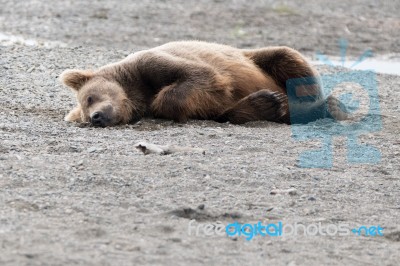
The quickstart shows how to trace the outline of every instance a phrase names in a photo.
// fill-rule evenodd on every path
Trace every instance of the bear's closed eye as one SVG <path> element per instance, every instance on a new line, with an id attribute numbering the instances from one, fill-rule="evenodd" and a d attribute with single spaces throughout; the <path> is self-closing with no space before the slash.
<path id="1" fill-rule="evenodd" d="M 87 104 L 90 105 L 93 103 L 93 97 L 89 96 L 87 99 Z"/>

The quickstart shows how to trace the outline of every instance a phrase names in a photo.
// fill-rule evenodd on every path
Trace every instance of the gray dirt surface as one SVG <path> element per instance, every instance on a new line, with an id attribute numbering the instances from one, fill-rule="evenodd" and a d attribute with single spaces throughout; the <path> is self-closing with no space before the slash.
<path id="1" fill-rule="evenodd" d="M 80 1 L 75 0 L 57 1 L 16 1 L 0 0 L 0 30 L 6 33 L 63 42 L 73 46 L 82 45 L 89 47 L 96 46 L 128 50 L 151 47 L 173 40 L 190 40 L 195 39 L 228 44 L 243 48 L 271 45 L 287 45 L 306 53 L 313 54 L 318 50 L 327 54 L 338 54 L 337 41 L 339 37 L 345 37 L 350 43 L 349 51 L 355 56 L 369 48 L 383 54 L 400 52 L 400 15 L 399 17 L 400 1 L 353 0 L 349 2 L 344 0 L 337 1 L 315 0 L 304 1 L 244 0 L 225 1 L 221 0 L 210 0 L 190 1 L 184 0 L 162 1 L 158 0 L 138 1 L 118 1 L 114 0 Z"/>
<path id="2" fill-rule="evenodd" d="M 399 124 L 400 76 L 377 74 L 383 130 L 360 136 L 361 141 L 379 148 L 383 156 L 379 164 L 349 164 L 346 160 L 346 139 L 342 137 L 334 140 L 334 166 L 329 169 L 311 169 L 299 167 L 298 156 L 303 151 L 318 147 L 319 141 L 295 141 L 291 136 L 291 126 L 266 122 L 254 122 L 241 126 L 204 121 L 191 121 L 183 125 L 164 120 L 145 119 L 137 124 L 106 128 L 96 128 L 63 121 L 63 116 L 75 105 L 74 95 L 59 83 L 58 76 L 66 68 L 94 68 L 122 59 L 131 52 L 179 39 L 199 39 L 224 43 L 242 47 L 256 47 L 281 44 L 292 46 L 310 55 L 317 50 L 338 55 L 337 40 L 344 36 L 350 41 L 350 56 L 357 56 L 367 48 L 373 48 L 377 54 L 399 53 L 399 1 L 306 1 L 300 4 L 292 1 L 29 1 L 0 1 L 0 32 L 36 39 L 66 43 L 66 47 L 46 47 L 16 44 L 0 47 L 0 265 L 319 265 L 398 265 L 400 258 L 400 129 Z M 256 237 L 250 241 L 240 237 L 188 235 L 190 219 L 196 219 L 195 225 L 222 222 L 255 223 L 259 221 L 308 224 L 320 222 L 324 224 L 379 225 L 384 228 L 384 236 L 322 236 Z M 141 140 L 158 144 L 169 144 L 206 149 L 205 154 L 187 152 L 164 155 L 151 154 L 145 156 L 133 146 Z M 318 66 L 318 70 L 323 74 L 348 70 Z"/>

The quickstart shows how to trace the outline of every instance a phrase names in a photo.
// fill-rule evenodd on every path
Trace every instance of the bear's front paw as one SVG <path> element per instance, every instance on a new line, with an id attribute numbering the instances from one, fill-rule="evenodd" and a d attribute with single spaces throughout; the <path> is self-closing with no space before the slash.
<path id="1" fill-rule="evenodd" d="M 78 105 L 67 114 L 64 118 L 65 121 L 70 122 L 82 122 L 81 115 L 81 107 Z"/>

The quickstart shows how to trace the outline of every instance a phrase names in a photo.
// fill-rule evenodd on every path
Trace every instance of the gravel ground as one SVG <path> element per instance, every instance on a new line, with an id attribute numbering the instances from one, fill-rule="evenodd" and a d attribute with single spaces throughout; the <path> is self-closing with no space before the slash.
<path id="1" fill-rule="evenodd" d="M 338 55 L 337 38 L 345 36 L 350 42 L 350 56 L 357 56 L 368 47 L 379 54 L 399 56 L 400 44 L 397 36 L 400 28 L 399 1 L 356 1 L 350 6 L 347 1 L 330 2 L 308 1 L 299 8 L 294 1 L 153 1 L 132 2 L 122 1 L 32 1 L 0 1 L 0 32 L 48 42 L 50 47 L 0 43 L 0 115 L 0 265 L 136 265 L 143 264 L 196 265 L 201 264 L 248 265 L 397 265 L 400 260 L 400 159 L 399 124 L 400 76 L 378 74 L 377 78 L 383 127 L 381 131 L 362 135 L 361 141 L 379 148 L 383 157 L 379 164 L 347 164 L 345 138 L 337 138 L 334 142 L 334 166 L 329 169 L 311 169 L 299 167 L 298 157 L 301 152 L 319 146 L 317 141 L 298 142 L 292 138 L 290 126 L 266 122 L 251 123 L 241 126 L 203 121 L 191 121 L 185 125 L 163 120 L 144 120 L 137 124 L 108 128 L 96 128 L 64 122 L 63 117 L 74 105 L 73 95 L 57 81 L 58 75 L 66 68 L 94 68 L 123 58 L 131 52 L 177 39 L 198 39 L 221 42 L 242 47 L 257 47 L 275 44 L 290 45 L 311 56 L 317 50 Z M 320 236 L 256 237 L 250 241 L 240 237 L 188 235 L 190 219 L 196 219 L 194 225 L 221 222 L 255 223 L 259 221 L 310 224 L 314 223 L 331 224 L 347 223 L 352 226 L 379 225 L 384 228 L 384 236 Z M 169 155 L 143 155 L 133 147 L 140 140 L 161 144 L 170 144 L 203 148 L 205 153 L 176 153 Z M 321 74 L 348 70 L 318 66 Z M 284 190 L 291 189 L 291 193 L 273 193 L 277 189 Z"/>
<path id="2" fill-rule="evenodd" d="M 377 53 L 400 53 L 400 39 L 395 37 L 399 35 L 400 25 L 399 11 L 400 1 L 353 0 L 351 5 L 345 0 L 333 1 L 313 0 L 300 2 L 292 0 L 281 1 L 265 0 L 255 0 L 251 1 L 241 0 L 228 1 L 222 0 L 211 0 L 189 1 L 184 0 L 162 1 L 157 0 L 141 1 L 124 1 L 108 0 L 86 1 L 69 0 L 63 1 L 37 1 L 33 0 L 21 1 L 0 0 L 0 30 L 5 33 L 55 41 L 60 41 L 72 46 L 83 45 L 87 47 L 96 46 L 128 50 L 147 48 L 175 40 L 199 39 L 207 41 L 224 43 L 240 47 L 252 47 L 272 45 L 287 45 L 306 53 L 313 54 L 318 50 L 331 55 L 338 54 L 337 41 L 339 37 L 345 37 L 350 43 L 349 51 L 355 56 L 370 47 Z"/>

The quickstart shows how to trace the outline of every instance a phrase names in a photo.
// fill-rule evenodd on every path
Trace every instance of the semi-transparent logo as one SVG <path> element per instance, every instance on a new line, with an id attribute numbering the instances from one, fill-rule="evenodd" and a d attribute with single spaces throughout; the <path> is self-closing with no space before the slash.
<path id="1" fill-rule="evenodd" d="M 299 156 L 299 166 L 307 168 L 328 168 L 333 166 L 333 137 L 346 137 L 346 159 L 348 163 L 378 163 L 381 158 L 380 151 L 375 147 L 361 142 L 358 136 L 382 130 L 376 74 L 373 70 L 349 70 L 332 74 L 322 75 L 318 78 L 313 77 L 290 79 L 286 82 L 287 87 L 291 120 L 292 137 L 297 141 L 317 140 L 322 144 L 316 149 L 303 151 Z M 326 99 L 313 107 L 312 112 L 304 113 L 298 113 L 299 106 L 306 104 L 312 104 L 322 98 Z M 342 61 L 344 65 L 347 46 L 347 41 L 341 40 L 340 42 Z M 353 66 L 372 54 L 368 49 L 352 66 Z M 334 65 L 325 57 L 319 54 L 318 58 L 323 59 L 323 62 L 329 65 Z M 314 87 L 322 85 L 322 94 Z M 327 118 L 315 120 L 322 116 Z"/>

